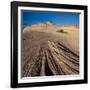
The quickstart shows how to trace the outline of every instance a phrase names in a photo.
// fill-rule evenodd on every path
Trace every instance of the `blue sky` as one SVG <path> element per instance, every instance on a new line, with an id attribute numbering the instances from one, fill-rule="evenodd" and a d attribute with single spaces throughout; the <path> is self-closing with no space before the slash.
<path id="1" fill-rule="evenodd" d="M 39 11 L 22 11 L 22 26 L 24 27 L 29 26 L 35 24 L 49 22 L 55 23 L 54 24 L 62 26 L 62 25 L 66 26 L 64 25 L 79 25 L 79 14 L 75 13 L 70 13 L 56 12 L 49 12 L 45 11 L 47 12 Z"/>

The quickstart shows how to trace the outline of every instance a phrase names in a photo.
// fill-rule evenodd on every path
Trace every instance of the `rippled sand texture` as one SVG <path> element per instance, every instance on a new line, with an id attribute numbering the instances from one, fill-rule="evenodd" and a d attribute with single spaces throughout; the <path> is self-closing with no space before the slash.
<path id="1" fill-rule="evenodd" d="M 41 76 L 45 76 L 62 75 L 68 75 L 79 74 L 79 28 L 75 27 L 76 26 L 59 27 L 58 28 L 54 27 L 44 30 L 39 28 L 39 30 L 37 25 L 37 29 L 28 28 L 23 31 L 22 36 L 22 77 L 28 77 Z M 64 30 L 63 34 L 62 32 L 56 32 L 60 29 L 62 29 Z"/>

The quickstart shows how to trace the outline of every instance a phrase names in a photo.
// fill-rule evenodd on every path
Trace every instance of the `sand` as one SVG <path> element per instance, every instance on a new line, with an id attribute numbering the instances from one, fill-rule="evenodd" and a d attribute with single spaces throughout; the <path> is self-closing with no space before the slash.
<path id="1" fill-rule="evenodd" d="M 62 26 L 64 27 L 57 26 L 59 27 L 52 25 L 48 26 L 48 24 L 46 27 L 41 26 L 41 27 L 37 25 L 38 26 L 32 27 L 28 27 L 23 30 L 22 37 L 22 77 L 28 77 L 41 76 L 45 76 L 62 75 L 72 75 L 79 74 L 79 27 L 73 26 Z M 60 31 L 62 28 L 63 32 Z"/>

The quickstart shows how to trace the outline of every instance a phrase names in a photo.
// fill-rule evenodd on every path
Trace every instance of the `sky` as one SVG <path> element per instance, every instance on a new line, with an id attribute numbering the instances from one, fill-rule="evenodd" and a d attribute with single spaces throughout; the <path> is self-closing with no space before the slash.
<path id="1" fill-rule="evenodd" d="M 23 28 L 27 26 L 31 26 L 31 25 L 40 23 L 51 22 L 55 24 L 56 25 L 60 26 L 73 25 L 79 25 L 79 14 L 75 13 L 70 13 L 56 12 L 52 12 L 48 11 L 50 12 L 46 11 L 42 12 L 44 11 L 22 11 L 22 24 Z"/>

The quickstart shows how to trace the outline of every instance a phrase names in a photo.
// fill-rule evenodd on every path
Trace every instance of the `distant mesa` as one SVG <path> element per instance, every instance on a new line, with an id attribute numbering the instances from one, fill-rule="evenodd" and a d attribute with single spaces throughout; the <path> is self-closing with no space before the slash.
<path id="1" fill-rule="evenodd" d="M 30 26 L 33 28 L 34 27 L 49 27 L 55 25 L 53 23 L 49 22 L 44 22 L 46 23 L 41 23 L 34 25 Z"/>
<path id="2" fill-rule="evenodd" d="M 50 29 L 55 27 L 56 26 L 52 23 L 50 22 L 46 22 L 44 23 L 35 24 L 30 26 L 25 27 L 23 31 L 38 30 L 45 30 Z"/>
<path id="3" fill-rule="evenodd" d="M 63 29 L 64 30 L 78 30 L 79 28 L 79 26 L 75 25 L 71 25 L 67 26 L 69 25 L 65 26 L 58 26 L 51 22 L 45 22 L 43 23 L 36 24 L 29 26 L 25 27 L 23 31 L 23 32 L 27 31 L 31 32 L 29 31 L 38 30 L 57 30 L 55 29 L 59 30 Z"/>

